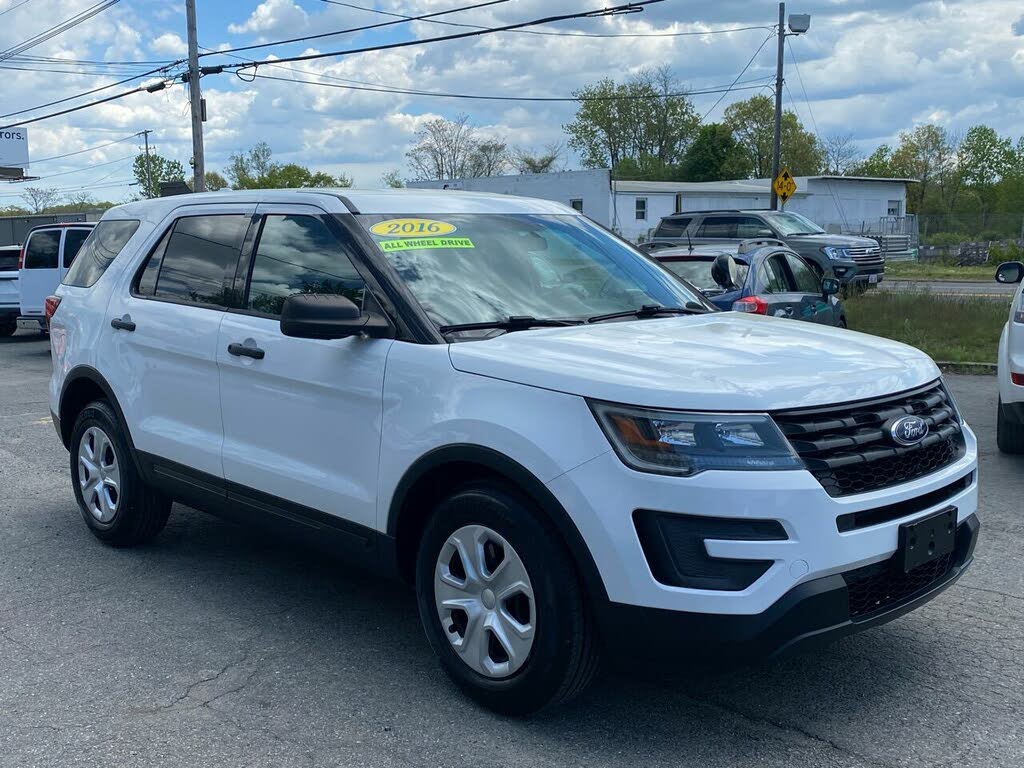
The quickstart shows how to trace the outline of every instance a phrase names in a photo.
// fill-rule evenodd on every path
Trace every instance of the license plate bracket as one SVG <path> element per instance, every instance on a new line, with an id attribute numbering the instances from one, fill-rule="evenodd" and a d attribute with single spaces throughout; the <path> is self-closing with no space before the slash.
<path id="1" fill-rule="evenodd" d="M 877 284 L 879 281 L 879 275 L 877 274 L 873 274 L 869 275 L 869 283 L 872 284 Z"/>
<path id="2" fill-rule="evenodd" d="M 900 525 L 899 530 L 898 550 L 904 572 L 908 572 L 918 567 L 954 551 L 955 547 L 958 509 L 951 506 L 920 520 Z"/>

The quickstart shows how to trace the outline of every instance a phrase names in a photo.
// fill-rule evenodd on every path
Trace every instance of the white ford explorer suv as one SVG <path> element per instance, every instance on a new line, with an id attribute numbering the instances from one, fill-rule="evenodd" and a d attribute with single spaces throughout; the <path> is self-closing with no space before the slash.
<path id="1" fill-rule="evenodd" d="M 462 192 L 343 190 L 238 191 L 130 203 L 106 212 L 49 305 L 54 365 L 50 391 L 54 423 L 69 452 L 73 489 L 86 523 L 99 539 L 118 546 L 148 541 L 164 527 L 173 501 L 301 538 L 414 584 L 425 635 L 451 677 L 473 698 L 503 713 L 526 713 L 573 696 L 591 679 L 600 653 L 670 653 L 680 664 L 708 654 L 743 657 L 779 654 L 887 621 L 928 601 L 958 578 L 971 561 L 977 534 L 976 442 L 928 356 L 901 344 L 832 328 L 744 314 L 716 312 L 692 289 L 638 251 L 568 207 L 551 202 Z"/>
<path id="2" fill-rule="evenodd" d="M 998 370 L 1000 398 L 997 425 L 997 442 L 1001 451 L 1013 454 L 1024 454 L 1024 262 L 1008 262 L 999 266 L 996 277 L 998 282 L 1006 284 L 1020 284 L 1011 306 L 1009 319 L 1001 335 L 998 357 Z"/>

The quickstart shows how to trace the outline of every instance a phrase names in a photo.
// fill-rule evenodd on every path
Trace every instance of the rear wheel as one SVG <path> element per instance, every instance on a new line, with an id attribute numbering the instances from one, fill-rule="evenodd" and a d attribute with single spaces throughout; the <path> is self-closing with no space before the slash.
<path id="1" fill-rule="evenodd" d="M 580 583 L 568 552 L 558 535 L 525 500 L 497 486 L 481 485 L 464 488 L 440 504 L 429 522 L 421 540 L 416 567 L 416 584 L 420 615 L 428 638 L 445 671 L 463 691 L 482 705 L 504 714 L 525 715 L 576 696 L 591 680 L 597 668 L 598 643 Z"/>
<path id="2" fill-rule="evenodd" d="M 4 338 L 12 336 L 16 332 L 17 328 L 16 322 L 4 321 L 6 322 L 0 322 L 0 338 Z"/>
<path id="3" fill-rule="evenodd" d="M 997 426 L 997 443 L 1000 450 L 1005 453 L 1012 454 L 1024 454 L 1024 424 L 1018 421 L 1000 399 L 998 407 Z"/>
<path id="4" fill-rule="evenodd" d="M 71 440 L 71 473 L 75 495 L 85 522 L 96 537 L 105 542 L 117 546 L 131 546 L 149 541 L 163 529 L 169 516 L 172 501 L 146 485 L 137 470 L 125 436 L 115 413 L 107 402 L 100 400 L 86 406 L 76 420 Z"/>

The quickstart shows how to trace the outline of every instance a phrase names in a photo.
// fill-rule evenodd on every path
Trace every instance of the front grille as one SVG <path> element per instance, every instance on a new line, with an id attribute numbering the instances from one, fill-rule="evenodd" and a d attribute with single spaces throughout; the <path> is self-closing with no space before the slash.
<path id="1" fill-rule="evenodd" d="M 773 414 L 774 419 L 811 472 L 830 496 L 838 497 L 878 490 L 914 480 L 944 468 L 959 459 L 965 451 L 965 441 L 955 407 L 941 383 L 935 383 L 919 390 L 865 402 Z M 930 432 L 921 443 L 909 447 L 898 446 L 890 438 L 886 425 L 896 418 L 910 414 L 920 416 L 929 424 Z"/>
<path id="2" fill-rule="evenodd" d="M 882 252 L 879 245 L 871 246 L 853 247 L 845 249 L 849 256 L 855 261 L 859 263 L 866 262 L 882 261 Z"/>
<path id="3" fill-rule="evenodd" d="M 848 592 L 850 619 L 864 618 L 873 613 L 902 603 L 946 576 L 954 564 L 955 553 L 951 553 L 906 572 L 899 567 L 896 558 L 857 569 L 844 574 Z"/>

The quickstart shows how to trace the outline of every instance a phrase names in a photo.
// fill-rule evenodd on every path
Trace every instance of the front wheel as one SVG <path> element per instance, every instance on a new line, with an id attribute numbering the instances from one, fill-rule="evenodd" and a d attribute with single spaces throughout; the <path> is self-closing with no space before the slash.
<path id="1" fill-rule="evenodd" d="M 71 441 L 71 474 L 75 496 L 84 519 L 93 534 L 102 541 L 115 546 L 130 546 L 147 542 L 153 538 L 164 528 L 170 512 L 171 500 L 146 485 L 135 466 L 127 441 L 115 412 L 106 401 L 94 401 L 85 407 L 76 419 Z"/>
<path id="2" fill-rule="evenodd" d="M 1024 424 L 1017 421 L 1000 399 L 998 404 L 997 425 L 997 443 L 1000 450 L 1008 454 L 1024 454 Z"/>
<path id="3" fill-rule="evenodd" d="M 525 715 L 576 696 L 591 681 L 598 662 L 598 641 L 578 577 L 562 538 L 525 500 L 497 486 L 481 485 L 464 488 L 441 503 L 428 523 L 420 544 L 416 567 L 416 589 L 421 619 L 429 641 L 446 672 L 466 694 L 490 709 L 509 715 Z"/>

